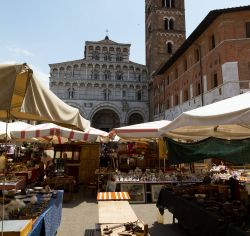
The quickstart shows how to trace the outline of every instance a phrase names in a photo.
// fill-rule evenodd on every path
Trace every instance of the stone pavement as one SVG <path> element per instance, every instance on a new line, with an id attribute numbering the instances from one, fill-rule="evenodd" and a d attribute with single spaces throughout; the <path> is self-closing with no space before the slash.
<path id="1" fill-rule="evenodd" d="M 80 188 L 79 192 L 73 196 L 75 197 L 71 202 L 63 204 L 62 217 L 61 225 L 58 230 L 57 236 L 84 236 L 88 229 L 94 229 L 95 225 L 98 221 L 98 208 L 96 200 L 96 197 L 94 193 L 84 191 L 83 188 Z M 151 236 L 187 236 L 188 234 L 183 231 L 177 224 L 172 224 L 172 214 L 166 210 L 164 216 L 164 224 L 157 223 L 157 215 L 158 211 L 155 204 L 131 204 L 132 207 L 139 219 L 148 224 L 149 228 L 149 232 Z"/>

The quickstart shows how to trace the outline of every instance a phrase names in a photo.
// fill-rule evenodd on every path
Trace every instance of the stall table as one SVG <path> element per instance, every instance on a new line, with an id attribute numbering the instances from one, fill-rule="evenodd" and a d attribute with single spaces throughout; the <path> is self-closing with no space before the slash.
<path id="1" fill-rule="evenodd" d="M 55 177 L 50 177 L 45 179 L 44 184 L 48 184 L 51 188 L 56 189 L 63 189 L 64 191 L 64 201 L 68 201 L 72 199 L 73 195 L 74 186 L 75 182 L 75 180 L 73 176 L 57 176 Z"/>
<path id="2" fill-rule="evenodd" d="M 59 228 L 61 221 L 62 208 L 63 196 L 64 191 L 62 190 L 58 190 L 57 193 L 57 197 L 55 198 L 51 198 L 48 208 L 39 216 L 35 222 L 32 227 L 32 231 L 27 235 L 29 236 L 54 236 L 56 233 L 58 228 Z"/>
<path id="3" fill-rule="evenodd" d="M 129 194 L 131 198 L 131 203 L 147 203 L 148 201 L 152 202 L 156 202 L 158 197 L 158 194 L 161 188 L 165 185 L 170 185 L 183 184 L 183 185 L 187 184 L 191 184 L 200 183 L 201 181 L 167 181 L 162 180 L 156 181 L 151 181 L 148 180 L 144 181 L 113 181 L 113 185 L 114 183 L 116 185 L 115 190 L 118 191 L 127 191 Z"/>
<path id="4" fill-rule="evenodd" d="M 106 200 L 130 200 L 130 196 L 129 196 L 128 192 L 101 192 L 97 193 L 97 201 Z"/>
<path id="5" fill-rule="evenodd" d="M 112 233 L 108 234 L 111 236 L 117 236 L 122 232 L 126 229 L 125 228 L 124 224 L 129 222 L 133 223 L 137 223 L 142 229 L 144 229 L 144 225 L 138 218 L 135 214 L 128 201 L 99 201 L 98 204 L 99 219 L 99 223 L 96 226 L 96 231 L 95 236 L 101 236 L 106 234 L 104 233 L 106 228 L 112 229 Z"/>
<path id="6" fill-rule="evenodd" d="M 26 182 L 24 177 L 21 176 L 20 175 L 16 181 L 7 180 L 4 182 L 0 182 L 0 190 L 9 190 L 13 189 L 17 190 L 22 189 L 26 187 Z"/>
<path id="7" fill-rule="evenodd" d="M 173 223 L 175 218 L 178 219 L 178 223 L 193 236 L 212 236 L 210 235 L 217 236 L 245 236 L 250 234 L 246 232 L 235 226 L 230 225 L 221 220 L 217 215 L 210 211 L 208 211 L 204 208 L 200 206 L 196 203 L 192 201 L 176 195 L 172 192 L 165 188 L 160 191 L 159 197 L 157 202 L 157 206 L 161 214 L 163 214 L 165 209 L 168 209 L 173 215 Z"/>

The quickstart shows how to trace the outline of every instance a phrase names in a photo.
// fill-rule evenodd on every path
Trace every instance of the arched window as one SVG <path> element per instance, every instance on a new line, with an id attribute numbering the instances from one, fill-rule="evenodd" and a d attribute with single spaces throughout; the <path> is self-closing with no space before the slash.
<path id="1" fill-rule="evenodd" d="M 139 83 L 141 80 L 141 74 L 138 74 L 137 76 Z"/>
<path id="2" fill-rule="evenodd" d="M 92 69 L 91 75 L 91 79 L 95 79 L 95 80 L 99 79 L 99 71 L 95 69 L 93 71 Z"/>
<path id="3" fill-rule="evenodd" d="M 171 19 L 169 21 L 169 30 L 173 30 L 174 28 L 174 21 L 175 20 Z"/>
<path id="4" fill-rule="evenodd" d="M 116 74 L 116 79 L 119 80 L 123 80 L 123 75 L 121 71 L 117 71 Z"/>
<path id="5" fill-rule="evenodd" d="M 67 89 L 68 95 L 67 97 L 70 99 L 73 99 L 75 95 L 75 89 L 73 88 L 69 88 Z"/>
<path id="6" fill-rule="evenodd" d="M 92 59 L 95 60 L 99 60 L 100 59 L 99 52 L 95 51 L 93 51 L 92 55 Z"/>
<path id="7" fill-rule="evenodd" d="M 110 80 L 111 78 L 111 72 L 108 70 L 107 69 L 104 73 L 104 80 Z"/>
<path id="8" fill-rule="evenodd" d="M 137 92 L 137 100 L 140 101 L 142 100 L 142 94 L 141 90 Z"/>
<path id="9" fill-rule="evenodd" d="M 109 100 L 111 93 L 112 92 L 108 89 L 104 89 L 106 90 L 103 90 L 104 98 L 104 100 Z"/>
<path id="10" fill-rule="evenodd" d="M 73 87 L 71 90 L 71 98 L 74 98 L 75 93 L 75 89 Z"/>
<path id="11" fill-rule="evenodd" d="M 71 88 L 68 88 L 68 97 L 70 100 L 71 96 Z"/>
<path id="12" fill-rule="evenodd" d="M 164 26 L 165 30 L 173 30 L 174 28 L 174 20 L 173 19 L 169 19 L 165 18 L 164 21 Z"/>
<path id="13" fill-rule="evenodd" d="M 184 100 L 183 98 L 184 102 L 188 100 L 188 90 L 186 88 L 184 91 Z"/>
<path id="14" fill-rule="evenodd" d="M 173 43 L 169 42 L 167 44 L 167 52 L 170 54 L 172 54 L 172 50 L 173 52 L 172 48 L 172 44 Z"/>
<path id="15" fill-rule="evenodd" d="M 119 52 L 116 56 L 116 61 L 119 62 L 123 60 L 122 54 L 120 53 Z"/>
<path id="16" fill-rule="evenodd" d="M 162 0 L 162 7 L 170 8 L 174 8 L 175 6 L 175 0 Z"/>
<path id="17" fill-rule="evenodd" d="M 124 89 L 122 92 L 122 96 L 123 98 L 126 97 L 126 91 Z"/>
<path id="18" fill-rule="evenodd" d="M 110 52 L 106 52 L 104 55 L 104 61 L 111 61 L 111 56 Z"/>
<path id="19" fill-rule="evenodd" d="M 201 93 L 201 85 L 199 81 L 197 84 L 197 89 L 196 96 L 200 95 Z"/>
<path id="20" fill-rule="evenodd" d="M 178 94 L 175 94 L 174 100 L 174 104 L 176 107 L 179 103 L 179 99 Z"/>
<path id="21" fill-rule="evenodd" d="M 165 30 L 169 30 L 169 21 L 166 17 L 164 20 L 164 26 Z"/>

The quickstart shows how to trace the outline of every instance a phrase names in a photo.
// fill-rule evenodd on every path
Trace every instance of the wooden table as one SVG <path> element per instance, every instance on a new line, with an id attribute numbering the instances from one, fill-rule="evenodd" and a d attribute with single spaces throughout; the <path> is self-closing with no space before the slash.
<path id="1" fill-rule="evenodd" d="M 119 234 L 117 234 L 125 231 L 125 224 L 128 223 L 133 223 L 139 226 L 143 229 L 144 229 L 144 224 L 138 218 L 131 207 L 128 201 L 115 201 L 109 200 L 111 201 L 99 201 L 98 204 L 99 220 L 99 224 L 97 224 L 96 236 L 100 236 L 105 235 L 104 232 L 107 227 L 113 231 L 108 235 L 113 236 L 119 236 Z M 147 235 L 147 233 L 144 234 Z"/>

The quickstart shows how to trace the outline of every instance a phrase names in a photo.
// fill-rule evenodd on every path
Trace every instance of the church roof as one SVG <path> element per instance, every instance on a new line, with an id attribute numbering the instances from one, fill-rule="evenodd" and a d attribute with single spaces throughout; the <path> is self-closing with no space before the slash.
<path id="1" fill-rule="evenodd" d="M 111 41 L 107 35 L 106 35 L 104 39 L 99 41 L 86 41 L 86 43 L 102 44 L 111 45 L 123 45 L 130 46 L 130 44 L 128 44 L 118 43 L 112 40 Z"/>
<path id="2" fill-rule="evenodd" d="M 97 41 L 97 43 L 104 44 L 119 44 L 117 42 L 110 40 L 108 36 L 106 35 L 104 39 L 104 40 Z"/>
<path id="3" fill-rule="evenodd" d="M 158 68 L 154 74 L 155 75 L 160 75 L 164 73 L 170 66 L 174 64 L 185 51 L 197 40 L 212 23 L 220 16 L 227 13 L 233 13 L 233 12 L 250 10 L 250 5 L 246 6 L 243 6 L 231 8 L 219 9 L 210 11 L 206 17 L 203 20 L 184 42 L 179 48 L 172 56 L 169 60 L 164 63 Z"/>

